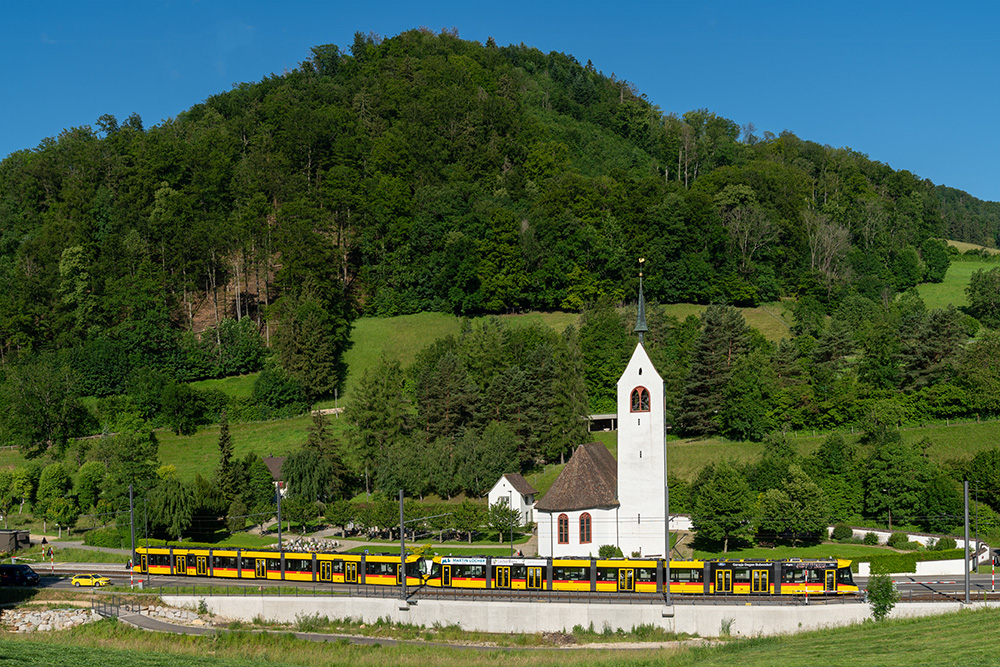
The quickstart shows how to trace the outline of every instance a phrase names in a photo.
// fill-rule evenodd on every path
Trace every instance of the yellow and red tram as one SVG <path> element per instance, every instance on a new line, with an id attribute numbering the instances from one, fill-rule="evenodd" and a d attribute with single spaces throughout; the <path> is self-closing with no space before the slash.
<path id="1" fill-rule="evenodd" d="M 436 556 L 429 561 L 412 553 L 406 557 L 406 585 L 448 589 L 496 589 L 500 590 L 663 593 L 669 576 L 669 593 L 683 595 L 834 595 L 857 594 L 859 590 L 852 577 L 850 560 L 839 559 L 751 559 L 670 561 L 669 568 L 663 559 L 621 558 L 612 559 L 467 556 Z M 138 547 L 134 564 L 135 572 L 164 575 L 395 586 L 402 584 L 399 555 L 168 547 Z"/>

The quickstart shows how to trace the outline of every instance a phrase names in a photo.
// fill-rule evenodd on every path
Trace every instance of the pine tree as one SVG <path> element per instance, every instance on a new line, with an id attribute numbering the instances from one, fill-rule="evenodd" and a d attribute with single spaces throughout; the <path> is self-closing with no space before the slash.
<path id="1" fill-rule="evenodd" d="M 903 354 L 905 383 L 919 389 L 947 378 L 950 366 L 954 364 L 961 350 L 961 344 L 967 339 L 962 326 L 962 315 L 954 306 L 950 305 L 945 309 L 936 309 L 929 312 L 918 329 L 915 338 Z"/>
<path id="2" fill-rule="evenodd" d="M 223 410 L 220 415 L 220 431 L 218 443 L 218 447 L 220 454 L 220 459 L 216 474 L 217 484 L 221 493 L 226 500 L 227 506 L 237 498 L 241 484 L 241 469 L 233 459 L 234 448 L 228 424 L 227 412 Z"/>
<path id="3" fill-rule="evenodd" d="M 679 424 L 687 432 L 696 436 L 718 432 L 720 423 L 718 413 L 723 408 L 724 390 L 729 381 L 738 358 L 745 351 L 749 329 L 740 312 L 731 306 L 712 305 L 707 308 L 702 317 L 702 329 L 697 340 L 680 405 Z"/>
<path id="4" fill-rule="evenodd" d="M 404 392 L 405 376 L 398 361 L 390 361 L 383 357 L 377 365 L 365 372 L 357 386 L 351 394 L 345 409 L 344 416 L 349 422 L 349 439 L 353 468 L 358 475 L 365 478 L 366 492 L 370 492 L 371 486 L 370 481 L 375 469 L 375 463 L 384 456 L 394 444 L 406 440 L 409 436 L 411 419 L 410 414 L 410 404 Z"/>
<path id="5" fill-rule="evenodd" d="M 417 408 L 422 428 L 430 440 L 442 436 L 459 437 L 476 410 L 479 398 L 478 389 L 470 380 L 457 355 L 450 351 L 440 357 L 434 366 L 417 386 Z"/>
<path id="6" fill-rule="evenodd" d="M 562 339 L 555 351 L 554 366 L 555 370 L 549 385 L 549 391 L 552 398 L 547 418 L 543 421 L 547 431 L 544 435 L 542 454 L 546 461 L 553 462 L 561 459 L 587 438 L 587 422 L 588 410 L 584 363 L 575 328 L 571 325 L 563 332 Z"/>

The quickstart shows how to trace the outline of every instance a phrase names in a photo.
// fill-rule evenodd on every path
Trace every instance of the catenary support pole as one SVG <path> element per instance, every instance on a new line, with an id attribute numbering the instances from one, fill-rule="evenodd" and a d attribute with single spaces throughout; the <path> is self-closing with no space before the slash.
<path id="1" fill-rule="evenodd" d="M 671 606 L 671 594 L 670 590 L 671 572 L 670 564 L 671 552 L 669 523 L 670 519 L 669 498 L 669 488 L 667 458 L 667 430 L 666 421 L 664 418 L 663 433 L 663 439 L 664 447 L 663 451 L 664 461 L 664 503 L 665 525 L 665 543 L 664 547 L 665 571 L 664 583 L 665 597 L 665 605 Z"/>
<path id="2" fill-rule="evenodd" d="M 399 499 L 400 533 L 400 542 L 401 560 L 400 564 L 401 580 L 401 600 L 407 600 L 406 560 L 405 539 L 404 502 L 404 490 L 400 489 L 398 495 Z"/>
<path id="3" fill-rule="evenodd" d="M 130 526 L 131 548 L 131 557 L 134 563 L 136 546 L 135 541 L 135 532 L 134 509 L 133 485 L 129 484 L 129 504 Z"/>
<path id="4" fill-rule="evenodd" d="M 967 479 L 963 484 L 964 490 L 964 546 L 965 602 L 967 604 L 971 604 L 970 585 L 969 548 L 969 540 L 970 536 L 969 525 L 969 483 Z"/>

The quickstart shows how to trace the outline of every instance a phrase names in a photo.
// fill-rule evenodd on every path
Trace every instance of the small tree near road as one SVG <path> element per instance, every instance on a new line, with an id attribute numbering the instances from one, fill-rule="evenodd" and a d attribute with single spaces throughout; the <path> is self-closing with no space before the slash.
<path id="1" fill-rule="evenodd" d="M 872 609 L 872 617 L 876 622 L 885 619 L 900 599 L 899 593 L 888 574 L 873 574 L 869 577 L 867 593 L 868 601 Z"/>
<path id="2" fill-rule="evenodd" d="M 507 498 L 500 498 L 497 502 L 490 506 L 488 512 L 488 523 L 491 528 L 498 531 L 500 542 L 504 541 L 504 532 L 512 532 L 515 526 L 519 523 L 520 515 L 519 511 L 511 508 Z"/>

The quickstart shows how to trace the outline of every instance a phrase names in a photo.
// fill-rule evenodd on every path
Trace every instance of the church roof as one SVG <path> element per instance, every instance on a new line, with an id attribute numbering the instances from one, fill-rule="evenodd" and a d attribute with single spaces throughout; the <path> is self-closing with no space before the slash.
<path id="1" fill-rule="evenodd" d="M 510 483 L 516 491 L 522 495 L 531 495 L 539 493 L 520 473 L 507 473 L 504 476 Z"/>
<path id="2" fill-rule="evenodd" d="M 534 505 L 536 510 L 548 512 L 571 511 L 594 508 L 606 508 L 619 506 L 617 495 L 617 462 L 604 445 L 600 443 L 589 443 L 578 447 L 571 458 L 543 498 Z"/>

